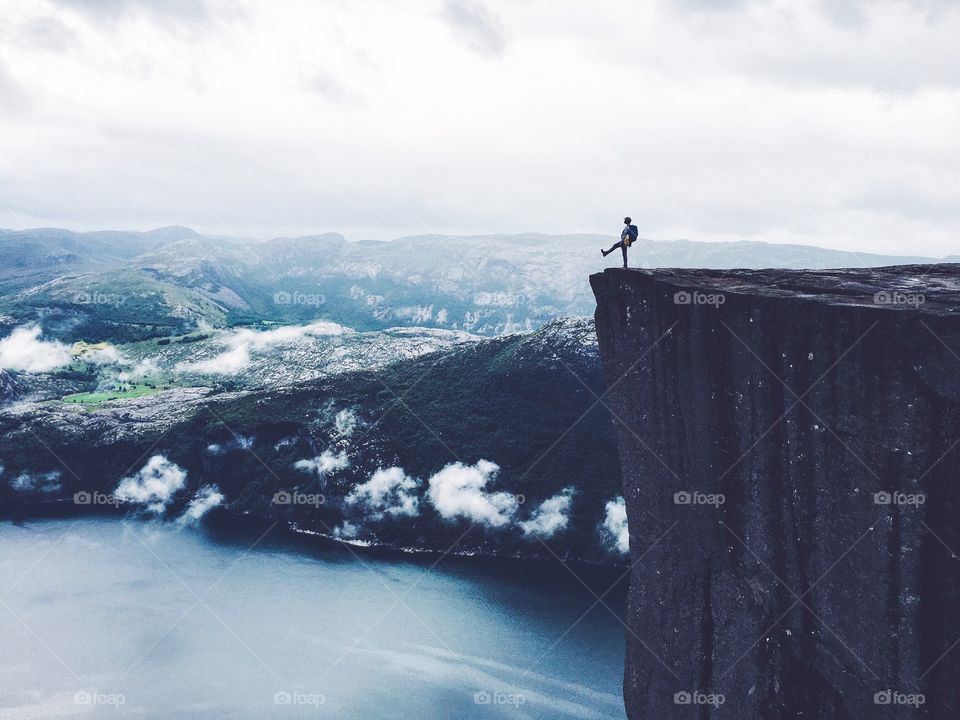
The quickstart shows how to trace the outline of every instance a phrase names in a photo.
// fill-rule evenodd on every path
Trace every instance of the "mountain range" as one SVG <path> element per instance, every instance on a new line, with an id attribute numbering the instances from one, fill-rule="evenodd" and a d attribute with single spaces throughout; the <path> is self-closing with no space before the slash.
<path id="1" fill-rule="evenodd" d="M 34 321 L 48 333 L 66 340 L 125 342 L 188 332 L 198 326 L 225 327 L 265 322 L 303 323 L 322 318 L 362 331 L 404 326 L 439 328 L 489 336 L 535 329 L 556 318 L 589 314 L 594 306 L 583 273 L 616 263 L 599 257 L 598 249 L 613 242 L 610 237 L 589 234 L 553 236 L 534 234 L 458 237 L 425 235 L 388 241 L 349 241 L 335 233 L 252 242 L 204 236 L 188 228 L 173 226 L 142 233 L 113 231 L 78 233 L 60 229 L 0 230 L 0 331 Z M 679 241 L 641 241 L 631 251 L 631 262 L 642 267 L 795 268 L 859 267 L 934 261 L 930 258 L 861 254 L 804 246 L 752 242 L 710 243 Z"/>

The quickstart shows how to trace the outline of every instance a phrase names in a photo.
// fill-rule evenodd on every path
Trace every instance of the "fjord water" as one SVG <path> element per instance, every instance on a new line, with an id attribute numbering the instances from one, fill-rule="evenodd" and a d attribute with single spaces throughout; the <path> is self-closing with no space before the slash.
<path id="1" fill-rule="evenodd" d="M 295 539 L 279 532 L 208 530 L 111 517 L 0 523 L 0 718 L 176 718 L 180 720 L 224 718 L 624 718 L 621 695 L 624 625 L 590 593 L 619 614 L 625 599 L 622 585 L 603 595 L 621 572 L 553 564 L 471 558 L 452 559 L 354 550 Z"/>

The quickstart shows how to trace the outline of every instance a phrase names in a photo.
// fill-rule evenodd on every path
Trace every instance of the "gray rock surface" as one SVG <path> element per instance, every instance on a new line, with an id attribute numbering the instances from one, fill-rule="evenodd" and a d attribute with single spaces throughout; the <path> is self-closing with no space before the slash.
<path id="1" fill-rule="evenodd" d="M 590 277 L 597 300 L 596 325 L 609 393 L 605 399 L 616 419 L 633 560 L 629 601 L 625 698 L 629 718 L 957 718 L 960 712 L 960 539 L 958 466 L 960 447 L 960 266 L 933 265 L 830 271 L 608 270 Z"/>

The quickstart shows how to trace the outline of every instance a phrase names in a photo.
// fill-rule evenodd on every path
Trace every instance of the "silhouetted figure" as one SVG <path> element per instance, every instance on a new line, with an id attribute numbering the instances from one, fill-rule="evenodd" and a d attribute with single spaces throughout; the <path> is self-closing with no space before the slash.
<path id="1" fill-rule="evenodd" d="M 606 250 L 601 249 L 601 253 L 605 257 L 619 247 L 622 251 L 623 259 L 623 267 L 627 269 L 627 254 L 628 248 L 638 239 L 638 230 L 637 226 L 633 225 L 630 216 L 623 218 L 625 226 L 622 232 L 620 241 L 614 244 L 610 249 Z"/>

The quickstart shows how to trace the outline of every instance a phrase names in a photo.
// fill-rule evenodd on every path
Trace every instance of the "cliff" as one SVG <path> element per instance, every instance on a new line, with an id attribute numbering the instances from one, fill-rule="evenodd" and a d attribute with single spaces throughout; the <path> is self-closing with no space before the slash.
<path id="1" fill-rule="evenodd" d="M 607 270 L 589 278 L 597 300 L 596 325 L 608 391 L 604 398 L 617 427 L 633 563 L 629 598 L 625 698 L 629 718 L 879 718 L 960 716 L 960 539 L 960 446 L 960 265 L 927 265 L 832 271 Z"/>

